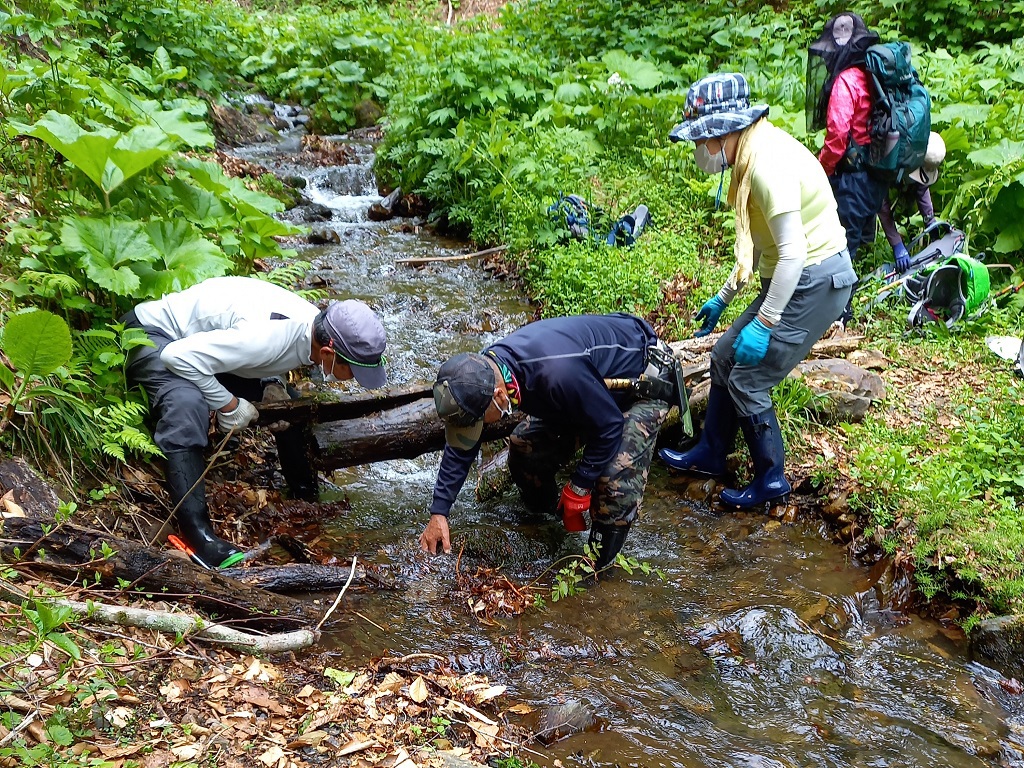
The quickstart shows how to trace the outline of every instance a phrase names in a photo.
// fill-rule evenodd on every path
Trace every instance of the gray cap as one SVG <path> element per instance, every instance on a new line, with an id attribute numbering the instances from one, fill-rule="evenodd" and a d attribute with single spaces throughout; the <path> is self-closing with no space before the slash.
<path id="1" fill-rule="evenodd" d="M 351 299 L 332 302 L 321 314 L 323 318 L 323 326 L 329 337 L 331 347 L 342 361 L 349 364 L 358 383 L 368 389 L 383 387 L 387 382 L 386 360 L 383 356 L 386 345 L 386 334 L 380 320 L 370 307 L 361 301 Z"/>

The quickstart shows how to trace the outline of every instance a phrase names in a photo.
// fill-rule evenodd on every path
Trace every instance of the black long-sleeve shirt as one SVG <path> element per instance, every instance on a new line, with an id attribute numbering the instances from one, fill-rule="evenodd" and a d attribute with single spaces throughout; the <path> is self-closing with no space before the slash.
<path id="1" fill-rule="evenodd" d="M 604 378 L 636 378 L 646 369 L 648 348 L 657 343 L 657 336 L 647 321 L 627 314 L 617 313 L 606 315 L 588 315 L 547 319 L 527 325 L 485 349 L 509 368 L 519 384 L 521 401 L 519 407 L 526 414 L 568 427 L 580 435 L 584 444 L 583 455 L 571 477 L 573 483 L 583 488 L 593 488 L 602 470 L 616 455 L 621 441 L 624 411 L 631 403 L 628 393 L 608 391 Z M 464 483 L 480 449 L 480 442 L 466 452 L 446 445 L 434 489 L 430 513 L 447 515 Z"/>

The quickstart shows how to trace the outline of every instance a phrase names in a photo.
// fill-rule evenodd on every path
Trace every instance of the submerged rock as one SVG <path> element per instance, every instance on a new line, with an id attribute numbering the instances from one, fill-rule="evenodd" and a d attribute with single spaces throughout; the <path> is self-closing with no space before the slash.
<path id="1" fill-rule="evenodd" d="M 600 723 L 592 707 L 586 701 L 574 700 L 562 704 L 554 705 L 543 711 L 539 718 L 536 729 L 535 738 L 546 745 L 573 734 L 597 727 Z"/>
<path id="2" fill-rule="evenodd" d="M 970 633 L 971 651 L 974 657 L 995 666 L 1005 675 L 1024 680 L 1024 615 L 1012 615 L 985 619 Z"/>

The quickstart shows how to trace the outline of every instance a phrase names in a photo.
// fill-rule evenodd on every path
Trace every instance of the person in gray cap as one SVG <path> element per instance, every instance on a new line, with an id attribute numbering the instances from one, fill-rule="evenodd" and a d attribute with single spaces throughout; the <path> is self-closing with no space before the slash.
<path id="1" fill-rule="evenodd" d="M 155 301 L 140 303 L 121 320 L 128 327 L 143 328 L 154 347 L 138 347 L 131 352 L 126 372 L 129 383 L 142 386 L 148 396 L 154 427 L 153 439 L 167 458 L 166 478 L 180 531 L 198 560 L 210 567 L 227 567 L 239 561 L 243 553 L 213 532 L 206 502 L 203 475 L 211 412 L 216 414 L 216 428 L 227 435 L 244 429 L 258 420 L 258 411 L 252 400 L 281 400 L 290 396 L 281 377 L 302 366 L 319 366 L 327 382 L 354 379 L 368 389 L 386 385 L 385 332 L 380 320 L 366 304 L 357 300 L 333 301 L 323 311 L 291 291 L 254 277 L 217 277 Z M 314 500 L 318 495 L 318 481 L 301 427 L 293 426 L 275 434 L 282 470 L 293 497 Z"/>
<path id="2" fill-rule="evenodd" d="M 624 313 L 549 318 L 526 325 L 478 353 L 456 354 L 440 367 L 433 389 L 436 411 L 445 424 L 446 443 L 434 490 L 429 520 L 420 538 L 421 549 L 434 554 L 439 544 L 446 553 L 451 549 L 448 515 L 480 449 L 484 426 L 520 410 L 528 416 L 511 433 L 508 467 L 527 509 L 544 514 L 559 514 L 567 531 L 587 530 L 586 512 L 591 516 L 589 540 L 597 551 L 595 570 L 600 573 L 614 561 L 639 513 L 658 431 L 678 393 L 671 385 L 675 359 L 645 320 Z M 561 491 L 555 479 L 557 471 L 573 463 L 581 447 L 582 451 Z M 629 382 L 629 387 L 618 388 L 618 382 Z"/>
<path id="3" fill-rule="evenodd" d="M 722 502 L 745 509 L 785 500 L 791 489 L 784 475 L 784 443 L 771 399 L 771 389 L 790 373 L 845 307 L 857 279 L 846 246 L 847 239 L 826 174 L 813 154 L 802 144 L 767 120 L 768 106 L 751 106 L 747 81 L 740 73 L 709 75 L 689 88 L 683 121 L 669 133 L 673 141 L 693 141 L 696 164 L 709 174 L 731 174 L 728 202 L 735 210 L 735 265 L 723 288 L 704 304 L 695 318 L 703 323 L 696 336 L 709 334 L 739 290 L 760 273 L 760 289 L 755 299 L 715 344 L 711 358 L 711 387 L 700 442 L 685 452 L 663 449 L 659 455 L 673 469 L 713 476 L 723 476 L 738 431 L 742 429 L 754 464 L 754 479 L 745 489 L 724 489 Z"/>

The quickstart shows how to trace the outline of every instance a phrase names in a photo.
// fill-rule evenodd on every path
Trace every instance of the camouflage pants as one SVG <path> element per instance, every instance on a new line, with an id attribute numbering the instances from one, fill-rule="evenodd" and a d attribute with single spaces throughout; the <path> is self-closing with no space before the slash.
<path id="1" fill-rule="evenodd" d="M 631 525 L 638 517 L 659 428 L 669 412 L 669 404 L 659 400 L 639 400 L 625 413 L 622 440 L 617 454 L 603 469 L 594 489 L 591 511 L 592 520 L 618 525 Z M 555 514 L 560 491 L 554 475 L 574 460 L 581 446 L 580 435 L 562 425 L 557 425 L 529 416 L 511 434 L 508 466 L 512 479 L 519 488 L 525 505 L 532 511 Z"/>

